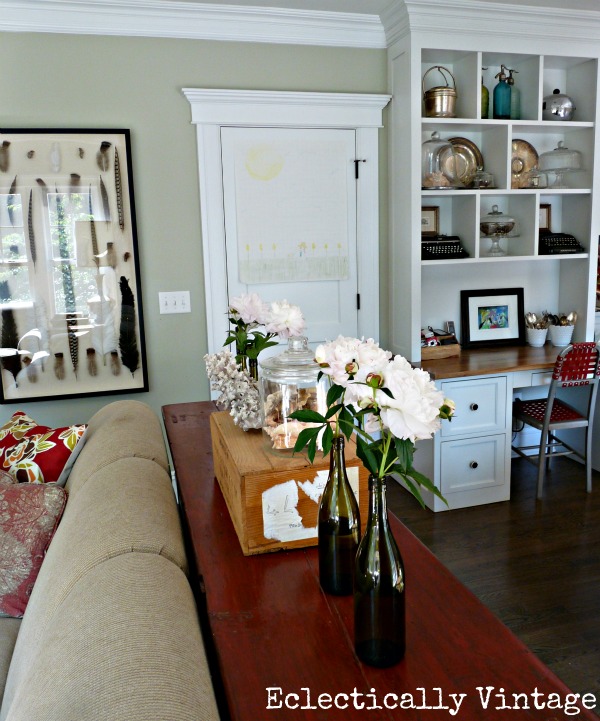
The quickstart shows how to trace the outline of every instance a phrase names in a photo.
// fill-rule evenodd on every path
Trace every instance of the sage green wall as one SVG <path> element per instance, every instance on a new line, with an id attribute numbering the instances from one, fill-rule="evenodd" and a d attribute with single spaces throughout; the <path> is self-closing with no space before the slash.
<path id="1" fill-rule="evenodd" d="M 0 33 L 0 127 L 79 128 L 127 128 L 131 130 L 133 169 L 150 392 L 129 396 L 149 403 L 158 413 L 163 404 L 208 399 L 209 389 L 202 357 L 207 352 L 195 127 L 191 125 L 190 105 L 180 90 L 184 87 L 378 93 L 386 93 L 386 51 L 168 39 L 40 34 Z M 86 421 L 101 406 L 121 396 L 60 400 L 5 406 L 0 410 L 0 422 L 20 407 L 36 419 L 51 424 Z M 192 313 L 180 315 L 158 315 L 158 291 L 191 290 Z M 382 216 L 384 220 L 387 185 L 381 182 Z M 381 297 L 387 297 L 384 281 Z M 382 180 L 387 173 L 383 162 Z M 380 265 L 385 268 L 385 252 Z"/>

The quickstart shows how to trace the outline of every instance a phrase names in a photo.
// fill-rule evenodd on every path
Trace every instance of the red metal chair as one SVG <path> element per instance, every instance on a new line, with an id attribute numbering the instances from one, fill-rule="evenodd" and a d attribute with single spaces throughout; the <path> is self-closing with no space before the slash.
<path id="1" fill-rule="evenodd" d="M 531 400 L 514 400 L 512 417 L 541 431 L 539 446 L 512 446 L 512 450 L 538 466 L 537 487 L 537 498 L 542 497 L 545 474 L 550 466 L 551 458 L 562 455 L 573 455 L 585 463 L 587 492 L 591 492 L 592 482 L 591 452 L 592 440 L 592 426 L 599 379 L 599 346 L 593 342 L 571 344 L 561 351 L 557 357 L 547 398 Z M 578 388 L 586 387 L 588 391 L 584 410 L 581 412 L 561 399 L 567 395 L 562 391 L 561 398 L 557 398 L 558 389 Z M 556 436 L 556 432 L 575 428 L 585 428 L 584 450 L 581 452 Z M 524 451 L 537 449 L 537 453 L 528 454 Z"/>

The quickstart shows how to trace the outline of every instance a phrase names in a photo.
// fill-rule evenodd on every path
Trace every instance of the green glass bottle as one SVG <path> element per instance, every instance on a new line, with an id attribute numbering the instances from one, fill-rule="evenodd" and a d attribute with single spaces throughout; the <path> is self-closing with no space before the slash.
<path id="1" fill-rule="evenodd" d="M 486 120 L 489 116 L 489 91 L 484 82 L 483 76 L 482 74 L 481 93 L 481 118 Z M 483 67 L 482 70 L 487 70 L 488 68 Z"/>
<path id="2" fill-rule="evenodd" d="M 366 664 L 377 667 L 393 666 L 405 656 L 405 578 L 403 562 L 399 550 L 388 523 L 386 500 L 386 480 L 370 475 L 369 480 L 369 513 L 365 531 L 356 556 L 354 588 L 354 620 L 355 650 L 359 659 Z"/>
<path id="3" fill-rule="evenodd" d="M 320 584 L 325 592 L 337 595 L 350 595 L 353 590 L 353 577 L 354 563 L 360 538 L 360 517 L 358 503 L 348 480 L 345 463 L 345 440 L 343 435 L 335 437 L 330 453 L 330 467 L 328 479 L 321 500 L 318 517 L 318 543 Z"/>

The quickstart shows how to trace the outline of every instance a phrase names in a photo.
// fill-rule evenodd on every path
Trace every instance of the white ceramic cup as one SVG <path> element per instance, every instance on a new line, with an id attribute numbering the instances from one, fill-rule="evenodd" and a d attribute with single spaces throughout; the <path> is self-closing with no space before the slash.
<path id="1" fill-rule="evenodd" d="M 535 347 L 541 347 L 545 344 L 547 337 L 547 328 L 526 328 L 527 338 L 527 342 L 530 346 Z"/>
<path id="2" fill-rule="evenodd" d="M 549 334 L 552 345 L 558 347 L 565 347 L 571 342 L 574 326 L 571 325 L 567 326 L 559 326 L 551 325 L 549 328 Z"/>

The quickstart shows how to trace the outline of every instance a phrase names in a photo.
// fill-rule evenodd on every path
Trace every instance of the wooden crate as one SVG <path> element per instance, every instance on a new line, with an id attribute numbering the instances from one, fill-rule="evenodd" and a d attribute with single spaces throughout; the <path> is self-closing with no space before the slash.
<path id="1" fill-rule="evenodd" d="M 421 352 L 421 356 L 423 360 L 430 359 L 441 359 L 460 355 L 461 351 L 461 346 L 457 343 L 452 343 L 452 344 L 422 347 Z M 438 336 L 439 339 L 444 339 L 453 338 L 453 336 Z"/>
<path id="2" fill-rule="evenodd" d="M 261 431 L 245 432 L 235 426 L 229 412 L 223 411 L 211 414 L 210 423 L 215 474 L 228 507 L 243 553 L 247 555 L 316 545 L 318 509 L 321 494 L 329 473 L 329 456 L 325 457 L 318 451 L 313 465 L 303 454 L 278 455 L 267 449 Z M 348 477 L 358 497 L 362 529 L 366 523 L 368 508 L 368 472 L 356 456 L 354 443 L 346 442 L 346 462 Z"/>

